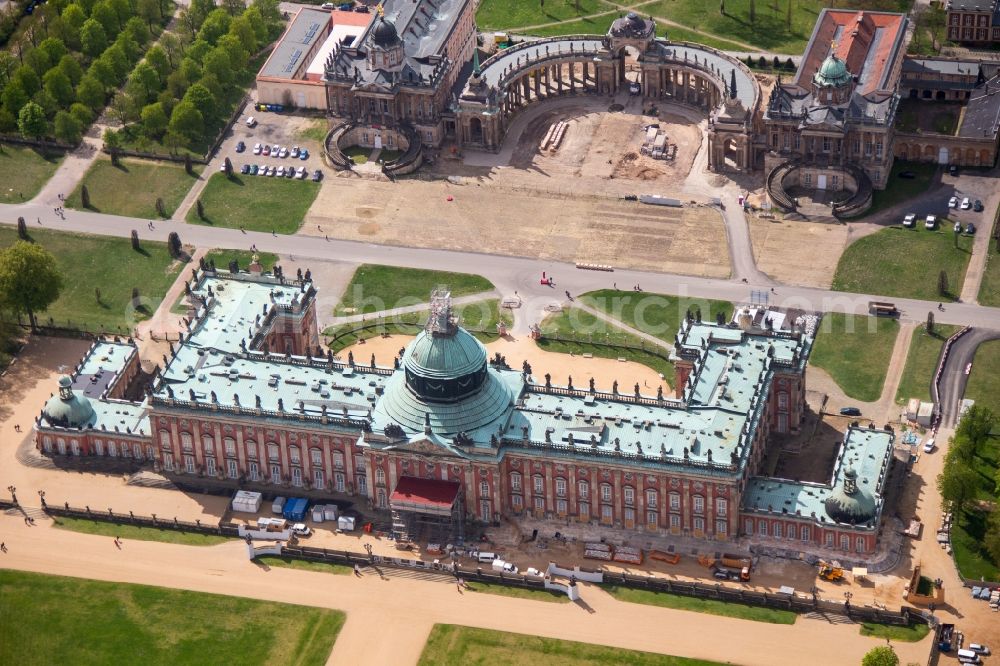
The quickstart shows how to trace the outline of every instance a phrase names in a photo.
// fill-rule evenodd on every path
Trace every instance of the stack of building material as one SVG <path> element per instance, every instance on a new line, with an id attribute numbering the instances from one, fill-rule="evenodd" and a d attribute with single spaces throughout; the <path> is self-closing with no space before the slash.
<path id="1" fill-rule="evenodd" d="M 661 561 L 670 564 L 677 564 L 680 560 L 680 555 L 676 553 L 669 553 L 657 550 L 651 550 L 649 553 L 649 557 L 653 560 Z"/>
<path id="2" fill-rule="evenodd" d="M 613 557 L 614 561 L 624 563 L 639 565 L 643 563 L 643 555 L 641 549 L 628 546 L 621 546 L 616 549 Z"/>
<path id="3" fill-rule="evenodd" d="M 584 557 L 590 559 L 594 559 L 606 561 L 610 561 L 612 559 L 614 552 L 611 546 L 607 544 L 598 542 L 584 543 Z"/>

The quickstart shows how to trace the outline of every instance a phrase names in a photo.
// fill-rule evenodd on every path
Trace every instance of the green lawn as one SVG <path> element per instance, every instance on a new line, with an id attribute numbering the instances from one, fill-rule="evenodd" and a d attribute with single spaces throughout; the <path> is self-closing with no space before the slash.
<path id="1" fill-rule="evenodd" d="M 25 332 L 12 322 L 0 320 L 0 372 L 2 372 L 11 362 Z"/>
<path id="2" fill-rule="evenodd" d="M 848 397 L 868 402 L 877 400 L 881 394 L 892 351 L 899 328 L 899 323 L 891 319 L 828 313 L 821 322 L 810 358 L 811 363 L 827 371 Z"/>
<path id="3" fill-rule="evenodd" d="M 627 664 L 631 666 L 721 666 L 716 662 L 685 658 L 570 641 L 454 625 L 435 624 L 431 632 L 419 661 L 419 666 L 460 666 L 492 664 L 520 664 L 524 666 L 604 666 L 610 664 Z"/>
<path id="4" fill-rule="evenodd" d="M 329 124 L 325 119 L 314 119 L 301 129 L 296 132 L 296 137 L 301 140 L 312 141 L 322 146 L 330 129 Z"/>
<path id="5" fill-rule="evenodd" d="M 320 184 L 305 180 L 235 174 L 231 180 L 222 173 L 215 173 L 210 178 L 200 197 L 204 207 L 205 219 L 199 219 L 196 206 L 192 206 L 187 215 L 187 222 L 197 224 L 288 234 L 294 234 L 302 224 L 305 215 L 318 194 Z"/>
<path id="6" fill-rule="evenodd" d="M 39 319 L 44 325 L 51 316 L 57 326 L 66 326 L 69 321 L 75 326 L 95 330 L 100 328 L 114 333 L 121 326 L 123 334 L 129 332 L 136 322 L 149 317 L 175 279 L 183 264 L 171 259 L 164 243 L 141 241 L 142 252 L 133 251 L 129 239 L 50 231 L 29 227 L 30 237 L 54 255 L 64 277 L 64 287 L 59 299 L 44 313 L 40 313 Z M 11 244 L 17 239 L 16 228 L 0 226 L 0 246 Z M 138 307 L 132 307 L 131 298 L 132 286 L 140 288 L 141 300 Z M 96 300 L 95 287 L 101 290 L 100 302 Z"/>
<path id="7" fill-rule="evenodd" d="M 983 545 L 988 525 L 988 515 L 985 511 L 970 510 L 962 513 L 953 524 L 952 535 L 953 556 L 961 576 L 973 580 L 1000 581 L 1000 568 Z M 996 437 L 993 441 L 994 453 L 998 447 Z"/>
<path id="8" fill-rule="evenodd" d="M 325 665 L 346 615 L 339 611 L 140 585 L 111 583 L 6 570 L 0 572 L 0 640 L 0 663 L 26 666 L 56 664 L 92 665 L 119 664 L 167 665 L 171 666 L 213 664 L 272 664 Z M 110 549 L 106 566 L 113 567 L 114 549 Z"/>
<path id="9" fill-rule="evenodd" d="M 604 589 L 615 598 L 622 601 L 711 614 L 774 624 L 794 624 L 798 614 L 791 611 L 752 606 L 737 603 L 683 596 L 662 592 L 639 590 L 611 585 L 604 585 Z"/>
<path id="10" fill-rule="evenodd" d="M 585 34 L 590 35 L 601 35 L 606 34 L 612 22 L 618 17 L 617 12 L 592 18 L 583 18 L 534 29 L 530 31 L 532 35 L 542 37 Z"/>
<path id="11" fill-rule="evenodd" d="M 934 328 L 934 334 L 928 334 L 924 325 L 920 325 L 914 330 L 905 366 L 896 395 L 896 402 L 903 405 L 909 398 L 918 398 L 925 401 L 930 401 L 930 385 L 934 375 L 943 344 L 949 337 L 959 330 L 959 326 L 937 324 Z"/>
<path id="12" fill-rule="evenodd" d="M 255 561 L 263 565 L 270 566 L 275 566 L 317 572 L 344 575 L 352 573 L 353 568 L 347 565 L 331 563 L 310 561 L 278 556 L 266 555 L 255 558 Z"/>
<path id="13" fill-rule="evenodd" d="M 362 264 L 355 272 L 335 310 L 336 315 L 368 313 L 429 302 L 432 290 L 442 286 L 449 289 L 453 298 L 493 290 L 494 286 L 490 281 L 478 275 L 366 264 Z"/>
<path id="14" fill-rule="evenodd" d="M 373 149 L 360 146 L 350 146 L 345 148 L 341 151 L 345 156 L 350 158 L 356 165 L 361 165 L 367 163 L 369 157 Z"/>
<path id="15" fill-rule="evenodd" d="M 34 197 L 57 169 L 63 158 L 63 154 L 51 155 L 44 155 L 30 148 L 0 144 L 0 203 L 21 203 Z"/>
<path id="16" fill-rule="evenodd" d="M 924 623 L 917 623 L 906 626 L 899 626 L 880 624 L 866 622 L 862 624 L 860 632 L 862 636 L 869 636 L 901 642 L 920 642 L 929 632 L 929 626 Z"/>
<path id="17" fill-rule="evenodd" d="M 978 298 L 979 304 L 989 306 L 1000 306 L 1000 245 L 995 239 L 991 239 L 986 265 L 980 287 Z M 992 225 L 997 225 L 997 220 L 1000 215 L 1000 208 L 994 214 L 991 225 L 984 224 L 980 226 L 978 233 L 992 233 Z"/>
<path id="18" fill-rule="evenodd" d="M 977 403 L 989 408 L 996 414 L 1000 416 L 1000 340 L 986 341 L 978 348 L 974 359 L 973 366 L 965 392 L 965 398 L 975 399 Z"/>
<path id="19" fill-rule="evenodd" d="M 675 42 L 691 42 L 706 45 L 721 50 L 730 50 L 741 51 L 745 48 L 739 44 L 719 38 L 710 37 L 684 28 L 669 25 L 663 26 L 657 31 L 659 35 Z"/>
<path id="20" fill-rule="evenodd" d="M 468 590 L 475 592 L 492 594 L 502 596 L 543 601 L 553 603 L 569 603 L 571 599 L 564 593 L 559 591 L 530 589 L 498 584 L 493 584 L 477 581 L 468 583 Z"/>
<path id="21" fill-rule="evenodd" d="M 541 322 L 543 338 L 537 342 L 540 348 L 550 352 L 579 354 L 590 353 L 596 357 L 613 359 L 622 358 L 645 365 L 663 375 L 667 382 L 673 381 L 673 365 L 666 359 L 644 350 L 593 344 L 597 342 L 625 345 L 642 346 L 662 354 L 668 354 L 668 349 L 656 347 L 652 344 L 579 308 L 570 308 L 558 313 L 551 314 Z M 575 339 L 571 341 L 554 340 L 543 336 L 550 335 Z"/>
<path id="22" fill-rule="evenodd" d="M 897 227 L 887 228 L 853 242 L 842 254 L 832 284 L 834 290 L 936 301 L 954 301 L 961 292 L 974 238 L 967 236 L 959 236 L 956 249 L 952 221 L 941 219 L 938 231 L 929 231 L 922 228 L 922 221 L 916 230 Z M 943 269 L 947 276 L 946 295 L 939 294 L 939 274 Z"/>
<path id="23" fill-rule="evenodd" d="M 229 537 L 166 529 L 162 529 L 69 517 L 58 517 L 53 519 L 54 524 L 57 528 L 90 534 L 111 537 L 120 537 L 124 540 L 156 541 L 183 545 L 204 546 L 209 546 L 230 541 Z"/>
<path id="24" fill-rule="evenodd" d="M 214 249 L 205 254 L 205 261 L 214 260 L 217 268 L 228 270 L 229 262 L 235 258 L 238 262 L 241 270 L 246 270 L 252 260 L 252 258 L 255 253 L 247 250 Z M 269 272 L 278 260 L 278 255 L 266 252 L 258 252 L 258 259 L 264 271 Z"/>
<path id="25" fill-rule="evenodd" d="M 687 298 L 642 292 L 620 291 L 607 289 L 586 293 L 580 297 L 581 302 L 613 317 L 630 327 L 655 336 L 660 339 L 672 344 L 680 323 L 685 317 L 689 310 L 693 313 L 697 310 L 701 311 L 703 320 L 715 321 L 716 314 L 722 313 L 726 322 L 731 319 L 734 307 L 732 303 L 702 299 Z"/>
<path id="26" fill-rule="evenodd" d="M 517 28 L 561 21 L 565 21 L 600 12 L 614 10 L 614 6 L 607 4 L 601 0 L 549 0 L 543 3 L 523 0 L 482 0 L 476 14 L 476 24 L 482 30 L 510 30 L 517 32 Z"/>
<path id="27" fill-rule="evenodd" d="M 324 336 L 332 337 L 344 331 L 351 331 L 328 343 L 334 354 L 354 344 L 362 337 L 367 339 L 382 333 L 408 335 L 416 335 L 428 319 L 429 309 L 421 311 L 397 315 L 385 320 L 380 320 L 381 328 L 357 329 L 358 324 L 344 324 L 327 328 L 323 332 Z M 509 310 L 499 311 L 499 299 L 489 299 L 455 306 L 455 315 L 460 324 L 471 332 L 476 338 L 485 343 L 491 342 L 497 339 L 496 326 L 500 318 L 510 326 L 513 320 Z"/>
<path id="28" fill-rule="evenodd" d="M 167 218 L 171 216 L 196 181 L 196 177 L 188 175 L 182 165 L 167 163 L 156 163 L 139 160 L 121 159 L 117 167 L 112 165 L 110 159 L 100 158 L 92 166 L 66 201 L 66 207 L 82 210 L 81 187 L 86 184 L 90 198 L 90 209 L 102 213 L 151 219 L 161 218 L 156 209 L 156 200 L 162 197 Z M 199 166 L 194 169 L 195 173 L 200 173 L 203 167 Z"/>
<path id="29" fill-rule="evenodd" d="M 939 165 L 896 160 L 891 171 L 886 190 L 874 190 L 872 205 L 864 216 L 869 216 L 886 209 L 911 199 L 929 190 L 938 170 Z M 899 121 L 904 125 L 911 122 L 915 129 L 916 119 L 904 114 Z M 899 172 L 913 172 L 915 177 L 911 179 L 903 179 L 898 177 Z"/>

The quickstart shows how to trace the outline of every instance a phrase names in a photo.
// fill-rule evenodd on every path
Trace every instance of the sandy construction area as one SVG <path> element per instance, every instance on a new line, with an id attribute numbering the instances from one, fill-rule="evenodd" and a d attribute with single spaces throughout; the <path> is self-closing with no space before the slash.
<path id="1" fill-rule="evenodd" d="M 843 224 L 810 222 L 802 220 L 770 220 L 747 215 L 754 257 L 759 268 L 775 280 L 788 285 L 830 288 L 839 259 L 848 242 L 848 226 Z"/>

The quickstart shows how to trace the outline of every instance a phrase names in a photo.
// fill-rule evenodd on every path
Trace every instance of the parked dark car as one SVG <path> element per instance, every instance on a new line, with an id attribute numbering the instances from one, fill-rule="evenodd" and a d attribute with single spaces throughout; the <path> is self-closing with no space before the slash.
<path id="1" fill-rule="evenodd" d="M 862 414 L 861 410 L 856 407 L 844 407 L 839 410 L 839 414 L 846 416 L 861 416 Z"/>
<path id="2" fill-rule="evenodd" d="M 965 229 L 965 233 L 969 235 L 974 235 L 976 231 L 976 227 L 972 222 L 968 223 Z"/>
<path id="3" fill-rule="evenodd" d="M 948 169 L 950 175 L 954 176 L 958 174 L 958 169 L 957 165 L 950 165 Z"/>
<path id="4" fill-rule="evenodd" d="M 369 13 L 370 9 L 367 5 L 360 5 L 356 7 L 355 6 L 354 11 L 360 13 Z"/>
<path id="5" fill-rule="evenodd" d="M 259 171 L 259 166 L 255 164 L 251 166 L 251 175 L 257 175 Z"/>
<path id="6" fill-rule="evenodd" d="M 236 151 L 237 153 L 241 153 L 245 151 L 246 147 L 245 143 L 242 140 L 237 143 L 236 147 Z"/>
<path id="7" fill-rule="evenodd" d="M 316 169 L 313 173 L 311 180 L 314 182 L 318 182 L 322 180 L 323 175 L 321 171 Z"/>
<path id="8" fill-rule="evenodd" d="M 975 200 L 973 206 L 973 210 L 976 212 L 981 212 L 985 209 L 981 201 L 981 200 L 976 199 L 978 200 Z"/>
<path id="9" fill-rule="evenodd" d="M 915 179 L 916 175 L 913 171 L 903 171 L 898 174 L 898 178 L 907 179 Z"/>
<path id="10" fill-rule="evenodd" d="M 245 175 L 249 175 L 251 171 L 251 169 L 249 165 L 245 164 L 241 167 L 241 174 Z"/>

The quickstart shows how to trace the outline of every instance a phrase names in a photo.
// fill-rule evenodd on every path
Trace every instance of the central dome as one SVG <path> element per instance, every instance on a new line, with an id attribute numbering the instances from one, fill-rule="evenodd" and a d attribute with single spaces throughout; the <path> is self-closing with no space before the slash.
<path id="1" fill-rule="evenodd" d="M 814 84 L 824 87 L 837 87 L 845 85 L 851 81 L 851 74 L 849 73 L 843 60 L 839 59 L 835 54 L 832 54 L 826 58 L 813 78 Z"/>
<path id="2" fill-rule="evenodd" d="M 88 398 L 81 393 L 72 389 L 72 381 L 70 377 L 63 375 L 59 381 L 59 393 L 48 400 L 43 409 L 43 417 L 53 426 L 73 428 L 82 428 L 88 425 L 94 416 L 94 410 Z"/>
<path id="3" fill-rule="evenodd" d="M 399 41 L 399 37 L 396 29 L 393 23 L 380 15 L 378 22 L 372 31 L 372 39 L 375 45 L 385 48 L 391 47 Z"/>
<path id="4" fill-rule="evenodd" d="M 403 357 L 404 368 L 408 371 L 429 379 L 448 379 L 461 377 L 481 370 L 487 363 L 487 352 L 482 343 L 462 328 L 457 327 L 452 334 L 440 334 L 423 330 L 410 345 Z"/>

